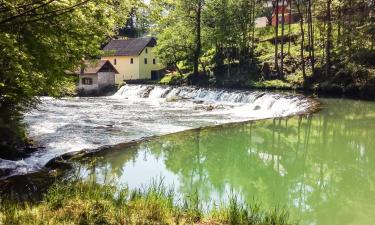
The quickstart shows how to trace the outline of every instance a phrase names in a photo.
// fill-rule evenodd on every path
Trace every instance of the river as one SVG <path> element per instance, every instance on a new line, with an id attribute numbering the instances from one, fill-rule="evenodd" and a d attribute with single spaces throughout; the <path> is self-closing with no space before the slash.
<path id="1" fill-rule="evenodd" d="M 223 201 L 232 193 L 251 203 L 255 201 L 262 203 L 263 207 L 285 206 L 291 213 L 292 218 L 300 220 L 300 224 L 329 225 L 369 225 L 375 223 L 375 122 L 375 103 L 355 100 L 320 98 L 321 110 L 314 113 L 308 113 L 316 103 L 300 95 L 252 91 L 241 91 L 184 87 L 171 87 L 140 85 L 130 85 L 122 88 L 114 96 L 99 98 L 66 98 L 60 99 L 44 98 L 38 108 L 26 114 L 25 119 L 30 136 L 47 149 L 15 163 L 14 174 L 21 174 L 40 169 L 51 159 L 67 152 L 78 151 L 85 148 L 89 149 L 157 136 L 128 147 L 114 147 L 96 159 L 94 165 L 89 161 L 77 162 L 72 173 L 85 177 L 94 177 L 100 182 L 109 179 L 118 185 L 126 185 L 133 189 L 149 184 L 156 179 L 162 179 L 165 185 L 171 186 L 181 195 L 188 195 L 196 191 L 202 201 L 208 207 Z"/>
<path id="2" fill-rule="evenodd" d="M 312 101 L 300 95 L 290 95 L 271 93 L 199 88 L 189 87 L 176 87 L 141 85 L 128 85 L 121 88 L 114 96 L 95 98 L 65 98 L 57 99 L 46 97 L 41 98 L 41 103 L 34 109 L 24 115 L 24 121 L 27 127 L 28 135 L 39 145 L 44 146 L 45 150 L 35 152 L 30 157 L 17 161 L 0 160 L 0 169 L 6 169 L 10 171 L 9 176 L 31 173 L 42 169 L 52 159 L 65 153 L 79 151 L 83 149 L 94 149 L 106 145 L 113 145 L 158 135 L 163 135 L 195 128 L 227 123 L 293 115 L 309 111 Z"/>
<path id="3" fill-rule="evenodd" d="M 270 208 L 275 206 L 286 207 L 291 213 L 292 218 L 298 220 L 304 225 L 371 225 L 375 223 L 375 103 L 340 99 L 319 99 L 322 103 L 322 110 L 316 114 L 249 122 L 195 130 L 164 136 L 125 148 L 116 148 L 98 158 L 95 164 L 79 164 L 79 174 L 83 177 L 95 177 L 98 181 L 109 180 L 119 185 L 126 185 L 132 188 L 138 188 L 160 180 L 167 186 L 173 187 L 179 194 L 188 196 L 192 193 L 197 193 L 204 205 L 214 205 L 226 200 L 230 195 L 236 194 L 249 203 L 260 202 L 263 207 Z"/>

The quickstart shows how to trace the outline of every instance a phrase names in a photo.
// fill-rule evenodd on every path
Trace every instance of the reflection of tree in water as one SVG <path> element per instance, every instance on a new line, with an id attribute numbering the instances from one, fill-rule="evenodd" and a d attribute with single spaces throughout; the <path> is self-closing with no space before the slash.
<path id="1" fill-rule="evenodd" d="M 375 105 L 370 103 L 354 102 L 348 103 L 337 100 L 324 103 L 330 107 L 312 116 L 301 116 L 288 119 L 276 119 L 191 131 L 166 136 L 153 141 L 147 142 L 128 150 L 111 153 L 102 162 L 101 168 L 107 168 L 120 177 L 125 163 L 136 157 L 137 149 L 149 149 L 146 153 L 162 157 L 168 169 L 179 176 L 180 180 L 179 192 L 189 194 L 198 189 L 200 197 L 208 202 L 215 195 L 225 199 L 229 187 L 242 194 L 243 198 L 252 203 L 254 197 L 259 199 L 266 205 L 273 206 L 279 203 L 286 204 L 307 223 L 326 224 L 349 224 L 353 218 L 361 224 L 366 224 L 365 220 L 375 208 L 375 128 Z M 351 104 L 351 108 L 345 107 Z"/>
<path id="2" fill-rule="evenodd" d="M 329 109 L 325 109 L 317 115 L 311 116 L 302 116 L 290 119 L 276 119 L 220 128 L 222 127 L 197 131 L 195 135 L 190 132 L 185 135 L 174 135 L 164 138 L 172 144 L 165 152 L 168 169 L 180 175 L 182 179 L 182 190 L 187 194 L 195 188 L 199 189 L 205 200 L 210 199 L 210 193 L 216 192 L 225 198 L 228 183 L 234 190 L 241 192 L 247 200 L 251 201 L 254 196 L 271 205 L 279 203 L 286 203 L 290 206 L 294 206 L 297 212 L 302 212 L 304 220 L 321 224 L 342 224 L 349 223 L 348 217 L 361 217 L 368 210 L 373 210 L 375 177 L 375 157 L 374 153 L 375 125 L 375 107 L 370 104 L 359 104 L 348 110 L 342 110 L 346 105 L 333 102 Z"/>

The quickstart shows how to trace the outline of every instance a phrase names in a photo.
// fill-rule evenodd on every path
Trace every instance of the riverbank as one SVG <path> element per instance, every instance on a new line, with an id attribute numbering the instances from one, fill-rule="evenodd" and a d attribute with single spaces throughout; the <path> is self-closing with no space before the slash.
<path id="1" fill-rule="evenodd" d="M 199 75 L 193 75 L 192 69 L 190 64 L 183 62 L 178 63 L 175 70 L 171 69 L 160 82 L 161 84 L 174 85 L 193 85 L 223 88 L 262 89 L 263 90 L 285 90 L 296 91 L 322 96 L 344 97 L 358 99 L 375 100 L 375 53 L 374 49 L 365 50 L 361 48 L 352 50 L 348 55 L 342 53 L 342 48 L 332 49 L 332 58 L 330 67 L 326 67 L 326 52 L 322 49 L 316 46 L 314 59 L 311 58 L 310 48 L 306 45 L 304 49 L 304 57 L 301 56 L 301 49 L 300 24 L 291 24 L 290 30 L 285 35 L 284 51 L 283 55 L 275 53 L 275 28 L 271 26 L 255 29 L 256 36 L 260 38 L 254 48 L 254 55 L 244 63 L 239 60 L 231 59 L 224 60 L 219 64 L 215 63 L 215 58 L 210 60 L 204 59 L 199 68 Z M 316 29 L 316 40 L 322 38 Z M 279 67 L 282 60 L 283 66 Z M 281 34 L 281 26 L 278 33 Z"/>
<path id="2" fill-rule="evenodd" d="M 208 82 L 206 78 L 203 77 L 195 80 L 193 84 L 189 75 L 185 75 L 181 76 L 175 73 L 169 73 L 164 78 L 157 82 L 151 82 L 151 83 L 155 84 L 184 86 L 195 85 L 203 87 L 228 88 L 232 89 L 249 90 L 276 91 L 288 91 L 301 93 L 308 96 L 312 95 L 318 97 L 327 97 L 346 98 L 362 100 L 368 100 L 375 101 L 375 81 L 370 83 L 362 84 L 356 82 L 345 84 L 338 82 L 327 81 L 321 82 L 314 82 L 310 84 L 304 84 L 304 82 L 292 80 L 300 78 L 291 77 L 290 80 L 282 80 L 278 79 L 270 80 L 266 80 L 262 79 L 258 80 L 239 80 L 235 77 L 231 78 L 220 84 Z M 145 83 L 150 85 L 150 81 Z M 206 80 L 206 81 L 202 81 L 201 79 Z"/>
<path id="3" fill-rule="evenodd" d="M 134 190 L 115 187 L 108 184 L 98 184 L 92 181 L 72 180 L 71 181 L 59 182 L 50 188 L 48 192 L 40 202 L 6 202 L 4 199 L 0 200 L 0 224 L 21 224 L 25 225 L 30 224 L 225 224 L 284 225 L 294 224 L 285 210 L 281 209 L 264 210 L 259 204 L 250 205 L 239 200 L 237 196 L 232 196 L 227 204 L 219 204 L 214 208 L 208 211 L 204 211 L 198 196 L 193 194 L 182 199 L 178 199 L 174 190 L 165 186 L 160 182 L 155 182 L 147 188 Z"/>

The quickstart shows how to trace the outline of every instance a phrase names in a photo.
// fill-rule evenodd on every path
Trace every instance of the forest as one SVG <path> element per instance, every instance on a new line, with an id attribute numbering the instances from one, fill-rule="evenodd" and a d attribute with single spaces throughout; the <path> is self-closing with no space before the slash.
<path id="1" fill-rule="evenodd" d="M 276 87 L 308 89 L 336 94 L 359 95 L 363 97 L 373 96 L 375 51 L 374 50 L 375 33 L 374 20 L 374 1 L 369 1 L 295 0 L 266 1 L 246 0 L 235 1 L 227 0 L 204 0 L 200 1 L 153 1 L 144 9 L 136 9 L 151 27 L 144 27 L 142 22 L 139 26 L 140 32 L 149 29 L 152 34 L 158 37 L 158 54 L 166 64 L 175 66 L 187 83 L 221 86 L 246 87 Z M 270 24 L 273 17 L 279 18 L 273 26 L 256 27 L 256 20 L 261 17 L 267 17 Z"/>

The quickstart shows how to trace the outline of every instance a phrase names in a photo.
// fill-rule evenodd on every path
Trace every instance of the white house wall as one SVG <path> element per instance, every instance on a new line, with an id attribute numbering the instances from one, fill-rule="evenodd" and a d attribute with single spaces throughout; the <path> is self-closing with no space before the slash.
<path id="1" fill-rule="evenodd" d="M 115 85 L 115 76 L 114 72 L 99 72 L 98 75 L 98 82 L 99 88 L 105 87 L 113 85 Z"/>
<path id="2" fill-rule="evenodd" d="M 80 75 L 79 78 L 79 89 L 84 89 L 86 91 L 90 91 L 97 90 L 99 88 L 98 81 L 98 76 L 96 75 Z M 85 78 L 91 78 L 92 80 L 92 85 L 86 85 L 82 83 L 82 79 Z"/>

